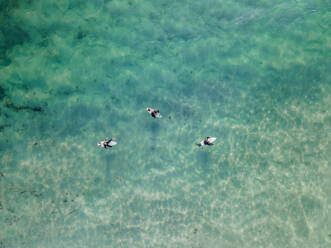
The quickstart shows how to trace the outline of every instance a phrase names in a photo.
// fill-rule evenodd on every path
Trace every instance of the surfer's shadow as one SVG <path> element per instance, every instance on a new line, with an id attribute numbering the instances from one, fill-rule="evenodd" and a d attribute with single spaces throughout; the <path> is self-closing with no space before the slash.
<path id="1" fill-rule="evenodd" d="M 210 163 L 211 158 L 210 157 L 210 153 L 208 151 L 200 150 L 202 151 L 198 151 L 196 155 L 196 159 L 199 164 L 206 164 Z M 203 149 L 202 147 L 201 149 Z"/>
<path id="2" fill-rule="evenodd" d="M 217 162 L 215 159 L 215 156 L 207 149 L 210 148 L 211 147 L 203 147 L 197 152 L 196 157 L 196 162 L 199 167 L 204 173 L 209 174 L 214 173 L 215 168 L 214 167 Z M 203 148 L 207 148 L 205 149 Z"/>
<path id="3" fill-rule="evenodd" d="M 113 161 L 115 161 L 116 157 L 116 155 L 114 154 L 106 154 L 108 155 L 104 156 L 105 162 L 105 181 L 108 185 L 109 184 L 112 182 L 112 171 L 111 173 L 112 167 L 114 167 L 114 165 Z"/>
<path id="4" fill-rule="evenodd" d="M 149 131 L 152 132 L 153 135 L 157 135 L 160 131 L 160 124 L 157 122 L 149 122 L 145 124 L 145 128 Z"/>

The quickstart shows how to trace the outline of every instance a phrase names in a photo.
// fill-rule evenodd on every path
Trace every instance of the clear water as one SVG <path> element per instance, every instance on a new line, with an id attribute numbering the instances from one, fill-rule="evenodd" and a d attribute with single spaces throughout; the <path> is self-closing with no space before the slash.
<path id="1" fill-rule="evenodd" d="M 248 0 L 154 0 L 92 0 L 30 0 L 12 1 L 0 0 L 0 32 L 0 247 L 142 247 L 197 248 L 208 247 L 331 247 L 331 81 L 331 32 L 331 2 L 315 0 L 278 1 Z M 97 147 L 95 143 L 112 136 L 119 144 L 110 150 Z M 214 146 L 198 148 L 195 144 L 208 135 L 218 137 Z M 159 108 L 163 118 L 155 120 L 145 111 L 146 107 Z"/>

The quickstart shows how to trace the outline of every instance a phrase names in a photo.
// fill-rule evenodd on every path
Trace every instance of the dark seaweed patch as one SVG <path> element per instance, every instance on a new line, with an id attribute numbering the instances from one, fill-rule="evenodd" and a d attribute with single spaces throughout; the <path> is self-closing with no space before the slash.
<path id="1" fill-rule="evenodd" d="M 9 25 L 8 27 L 4 26 L 4 28 L 2 31 L 4 39 L 4 46 L 1 48 L 6 50 L 10 49 L 16 45 L 20 45 L 24 43 L 25 41 L 29 40 L 29 35 L 24 31 L 17 25 Z"/>
<path id="2" fill-rule="evenodd" d="M 80 40 L 87 36 L 87 34 L 85 32 L 81 31 L 79 31 L 76 36 L 76 39 Z"/>
<path id="3" fill-rule="evenodd" d="M 4 105 L 8 108 L 15 110 L 13 111 L 29 110 L 36 112 L 41 112 L 43 111 L 42 108 L 38 106 L 36 107 L 25 105 L 17 105 L 13 104 L 10 100 L 8 100 L 4 102 Z"/>
<path id="4" fill-rule="evenodd" d="M 5 127 L 5 125 L 0 125 L 0 132 L 2 132 Z M 1 175 L 1 174 L 0 173 L 0 175 Z"/>
<path id="5" fill-rule="evenodd" d="M 4 97 L 6 96 L 5 91 L 5 89 L 0 86 L 0 100 Z"/>
<path id="6" fill-rule="evenodd" d="M 1 37 L 4 37 L 0 41 L 0 66 L 8 66 L 11 62 L 6 53 L 15 46 L 20 45 L 29 40 L 30 40 L 30 36 L 19 26 L 23 26 L 19 23 L 17 23 L 16 19 L 11 16 L 12 10 L 19 6 L 19 1 L 0 1 L 0 18 L 1 28 L 0 33 L 2 33 Z"/>
<path id="7" fill-rule="evenodd" d="M 23 195 L 24 194 L 29 194 L 35 197 L 40 197 L 44 194 L 41 192 L 40 192 L 33 190 L 24 190 L 19 193 Z"/>
<path id="8" fill-rule="evenodd" d="M 36 112 L 42 112 L 42 108 L 40 107 L 35 107 L 27 106 L 21 105 L 23 106 L 9 105 L 11 106 L 7 106 L 9 107 L 15 110 L 15 111 L 26 110 L 30 110 Z"/>
<path id="9" fill-rule="evenodd" d="M 18 7 L 18 1 L 0 1 L 0 12 L 3 13 L 5 14 L 3 15 L 8 15 L 8 13 L 10 10 Z"/>

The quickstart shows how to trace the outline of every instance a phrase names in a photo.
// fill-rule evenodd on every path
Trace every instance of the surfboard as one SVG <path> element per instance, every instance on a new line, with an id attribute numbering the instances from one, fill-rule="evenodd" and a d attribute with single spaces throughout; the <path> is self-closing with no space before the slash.
<path id="1" fill-rule="evenodd" d="M 114 146 L 118 144 L 116 143 L 118 142 L 112 141 L 108 144 L 111 146 Z"/>
<path id="2" fill-rule="evenodd" d="M 155 116 L 157 118 L 162 118 L 162 115 L 160 113 L 156 113 Z"/>
<path id="3" fill-rule="evenodd" d="M 211 137 L 207 140 L 211 143 L 212 143 L 216 141 L 216 138 L 215 137 Z M 204 140 L 203 140 L 199 143 L 201 147 L 202 146 L 205 146 L 206 144 L 205 145 Z"/>
<path id="4" fill-rule="evenodd" d="M 204 145 L 204 140 L 203 140 L 198 144 L 196 145 L 200 146 L 204 146 L 205 144 Z"/>
<path id="5" fill-rule="evenodd" d="M 152 110 L 153 111 L 155 110 L 148 107 L 147 109 L 146 107 L 147 112 L 150 114 L 152 114 Z M 162 118 L 162 116 L 158 111 L 155 115 L 156 118 Z"/>

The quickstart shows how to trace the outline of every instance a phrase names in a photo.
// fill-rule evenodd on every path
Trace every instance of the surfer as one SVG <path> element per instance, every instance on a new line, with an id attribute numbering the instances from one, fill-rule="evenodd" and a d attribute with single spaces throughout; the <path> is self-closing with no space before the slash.
<path id="1" fill-rule="evenodd" d="M 108 139 L 110 140 L 105 139 L 104 141 L 97 143 L 98 146 L 102 146 L 106 149 L 107 147 L 111 147 L 110 148 L 116 145 L 117 143 L 113 141 L 111 140 L 113 139 Z"/>
<path id="2" fill-rule="evenodd" d="M 146 108 L 147 112 L 154 118 L 161 118 L 162 117 L 160 113 L 159 114 L 159 110 L 157 110 L 150 108 Z"/>
<path id="3" fill-rule="evenodd" d="M 216 139 L 215 137 L 211 137 L 209 136 L 205 138 L 205 139 L 196 145 L 200 146 L 198 147 L 206 145 L 210 146 L 214 145 L 214 143 Z"/>

